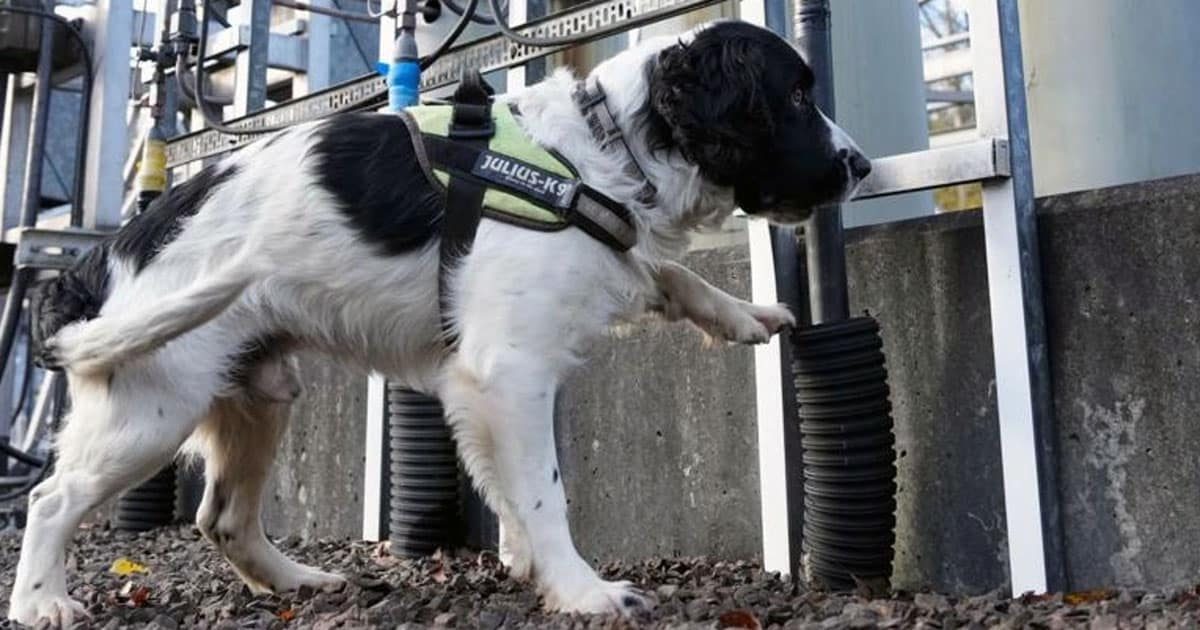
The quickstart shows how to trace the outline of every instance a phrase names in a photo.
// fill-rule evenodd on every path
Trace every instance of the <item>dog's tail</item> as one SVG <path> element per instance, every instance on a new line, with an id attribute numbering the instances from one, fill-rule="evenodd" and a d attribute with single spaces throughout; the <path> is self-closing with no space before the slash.
<path id="1" fill-rule="evenodd" d="M 261 277 L 260 269 L 253 262 L 257 256 L 241 255 L 214 272 L 206 274 L 192 284 L 146 306 L 115 313 L 106 313 L 97 318 L 67 326 L 48 342 L 48 348 L 58 364 L 77 374 L 100 374 L 108 372 L 118 365 L 153 351 L 179 336 L 212 320 L 224 311 L 256 280 Z"/>

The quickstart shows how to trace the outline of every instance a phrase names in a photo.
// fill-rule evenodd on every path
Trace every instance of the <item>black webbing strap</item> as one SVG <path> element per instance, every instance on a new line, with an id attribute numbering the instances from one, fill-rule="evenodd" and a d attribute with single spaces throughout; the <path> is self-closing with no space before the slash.
<path id="1" fill-rule="evenodd" d="M 435 167 L 450 174 L 452 182 L 457 178 L 500 190 L 552 211 L 569 224 L 573 225 L 614 250 L 624 252 L 633 247 L 638 242 L 635 221 L 627 208 L 579 180 L 555 174 L 518 159 L 430 134 L 423 134 L 422 138 L 428 158 Z"/>
<path id="2" fill-rule="evenodd" d="M 448 273 L 458 259 L 470 252 L 482 214 L 482 207 L 486 186 L 473 179 L 457 176 L 452 173 L 447 188 L 446 202 L 441 227 L 439 279 L 439 303 L 442 329 L 449 345 L 453 345 L 456 341 L 448 315 L 449 311 Z M 453 108 L 448 137 L 459 143 L 481 150 L 486 149 L 495 132 L 491 111 L 491 91 L 478 71 L 467 71 L 453 96 Z"/>
<path id="3" fill-rule="evenodd" d="M 651 183 L 625 140 L 624 135 L 607 103 L 607 97 L 599 81 L 594 81 L 589 85 L 587 80 L 581 80 L 576 83 L 572 96 L 578 108 L 583 116 L 593 137 L 604 151 L 615 144 L 629 157 L 624 169 L 626 175 L 643 183 L 635 198 L 641 203 L 652 206 L 657 200 L 657 188 Z"/>

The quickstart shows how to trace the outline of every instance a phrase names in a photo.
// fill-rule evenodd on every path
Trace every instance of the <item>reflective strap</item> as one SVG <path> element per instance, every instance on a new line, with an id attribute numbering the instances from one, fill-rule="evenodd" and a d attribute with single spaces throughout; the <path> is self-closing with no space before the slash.
<path id="1" fill-rule="evenodd" d="M 422 134 L 427 155 L 434 168 L 450 172 L 452 178 L 472 179 L 482 185 L 501 190 L 552 211 L 617 251 L 627 251 L 637 243 L 636 223 L 627 208 L 579 180 L 568 179 L 517 159 L 429 134 Z M 486 169 L 482 165 L 494 165 L 496 169 Z"/>
<path id="2" fill-rule="evenodd" d="M 606 95 L 598 81 L 589 87 L 585 80 L 577 82 L 573 97 L 593 136 L 603 150 L 616 143 L 629 157 L 624 169 L 625 174 L 644 183 L 634 198 L 640 203 L 647 205 L 654 205 L 657 195 L 657 189 L 649 180 L 625 140 L 623 134 L 606 103 Z"/>
<path id="3" fill-rule="evenodd" d="M 575 205 L 573 221 L 595 238 L 620 251 L 627 251 L 637 244 L 637 232 L 634 225 L 623 220 L 609 208 L 590 195 L 588 190 L 581 190 Z M 582 218 L 598 228 L 598 232 L 587 229 L 581 221 Z"/>

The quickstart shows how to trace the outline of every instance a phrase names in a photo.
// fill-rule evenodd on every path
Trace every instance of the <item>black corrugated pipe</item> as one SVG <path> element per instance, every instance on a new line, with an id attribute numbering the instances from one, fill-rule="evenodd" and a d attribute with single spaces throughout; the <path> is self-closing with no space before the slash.
<path id="1" fill-rule="evenodd" d="M 885 362 L 878 323 L 871 317 L 850 318 L 843 231 L 839 206 L 818 208 L 804 227 L 812 325 L 793 333 L 793 364 L 803 456 L 803 568 L 807 579 L 819 586 L 836 590 L 851 589 L 864 582 L 875 588 L 886 589 L 890 583 L 894 541 L 896 476 L 894 442 Z M 832 119 L 834 113 L 829 0 L 795 0 L 795 31 L 798 47 L 817 77 L 811 98 Z"/>
<path id="2" fill-rule="evenodd" d="M 392 554 L 402 557 L 417 557 L 426 556 L 453 543 L 458 536 L 459 524 L 459 496 L 460 482 L 454 441 L 438 400 L 389 382 L 387 392 L 390 449 L 389 536 Z"/>
<path id="3" fill-rule="evenodd" d="M 175 517 L 176 503 L 176 466 L 172 464 L 159 471 L 154 477 L 124 493 L 118 500 L 112 525 L 118 529 L 129 531 L 144 531 L 172 523 Z"/>

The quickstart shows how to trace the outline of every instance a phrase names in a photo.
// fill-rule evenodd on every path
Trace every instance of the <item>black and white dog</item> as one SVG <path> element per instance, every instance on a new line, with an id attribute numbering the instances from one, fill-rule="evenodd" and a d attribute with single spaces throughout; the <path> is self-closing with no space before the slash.
<path id="1" fill-rule="evenodd" d="M 64 550 L 87 510 L 153 474 L 182 450 L 203 455 L 207 481 L 197 524 L 254 591 L 281 591 L 343 579 L 284 557 L 266 538 L 260 524 L 260 497 L 291 400 L 298 394 L 288 354 L 299 348 L 316 349 L 440 397 L 456 436 L 460 457 L 507 533 L 504 554 L 515 576 L 533 579 L 551 610 L 630 613 L 648 604 L 629 584 L 604 582 L 578 554 L 571 537 L 552 433 L 553 394 L 565 371 L 580 362 L 589 344 L 613 324 L 651 312 L 691 321 L 714 338 L 758 344 L 795 320 L 783 305 L 753 305 L 723 293 L 675 262 L 684 252 L 690 231 L 723 221 L 734 209 L 787 224 L 802 221 L 815 205 L 847 198 L 871 168 L 858 149 L 809 99 L 814 75 L 790 44 L 768 31 L 739 22 L 717 22 L 683 36 L 650 40 L 600 65 L 587 80 L 600 82 L 630 148 L 598 145 L 571 97 L 577 80 L 564 70 L 514 96 L 522 128 L 534 141 L 565 156 L 588 184 L 629 207 L 635 217 L 639 244 L 621 254 L 577 229 L 542 232 L 484 220 L 472 249 L 450 275 L 450 312 L 459 344 L 449 353 L 440 337 L 438 240 L 442 192 L 418 166 L 408 129 L 396 115 L 352 113 L 290 129 L 250 146 L 189 180 L 44 289 L 36 306 L 35 336 L 46 360 L 67 369 L 73 406 L 57 440 L 57 470 L 30 495 L 29 516 L 8 615 L 21 622 L 70 623 L 85 611 L 66 594 Z M 642 182 L 626 174 L 635 158 L 659 193 L 652 203 L 637 201 Z"/>

